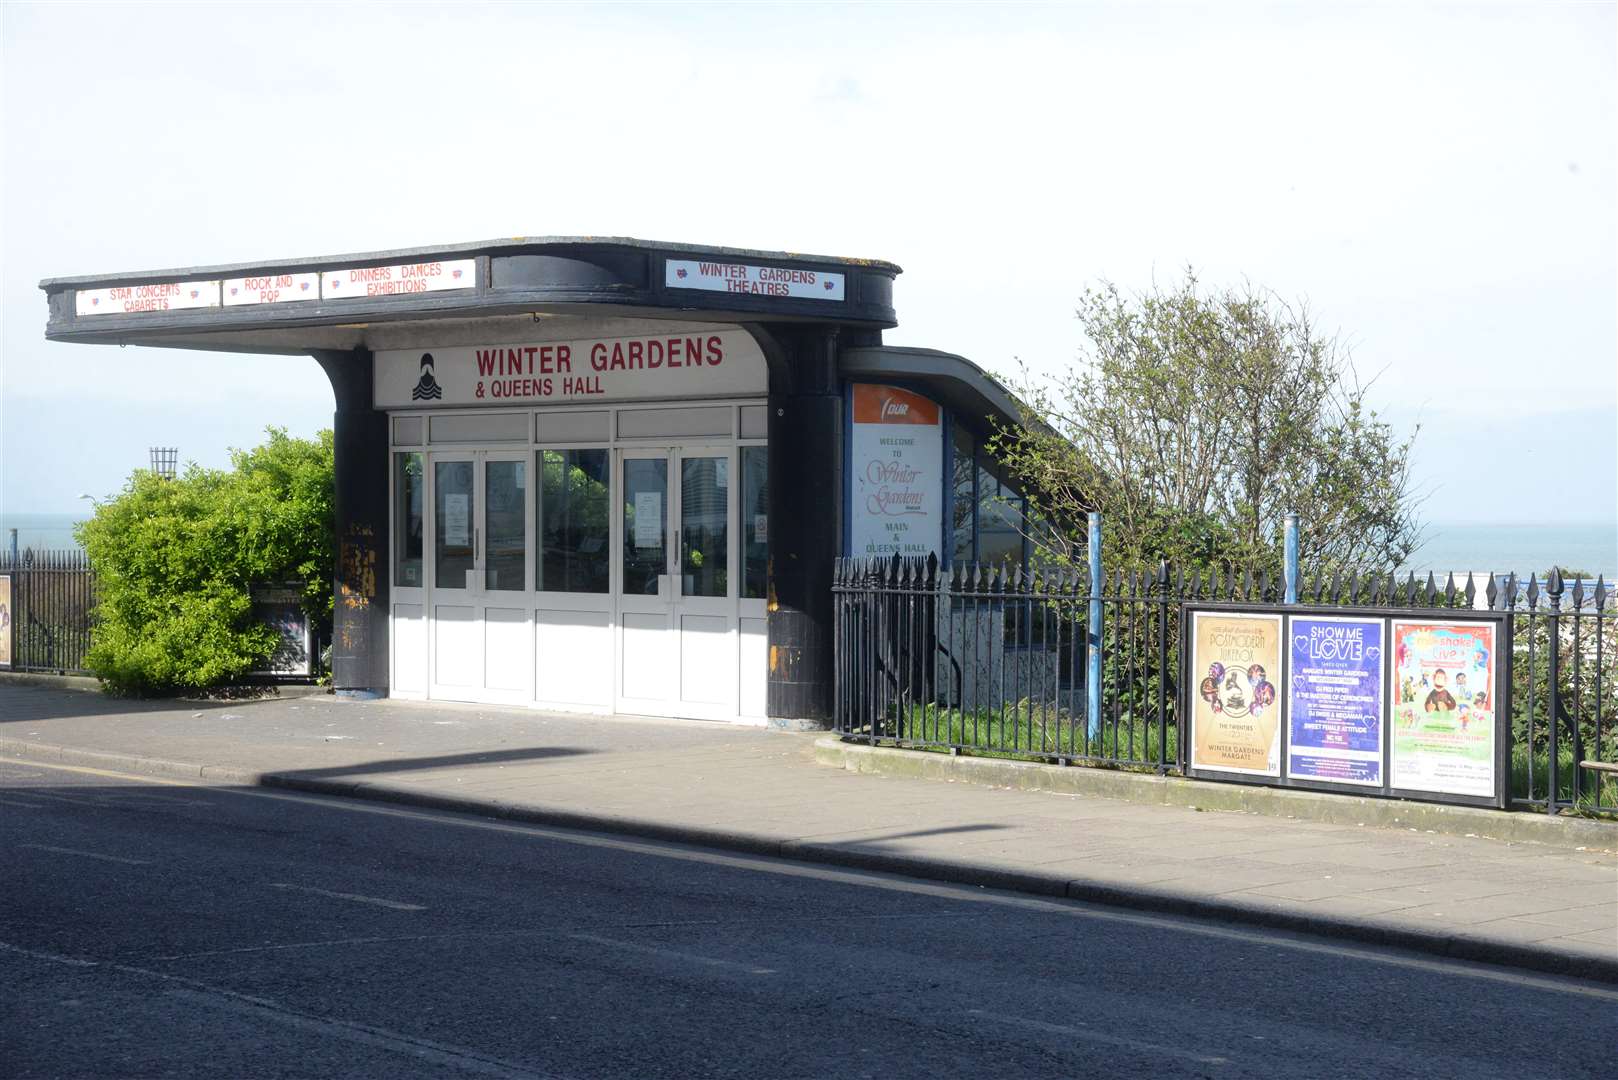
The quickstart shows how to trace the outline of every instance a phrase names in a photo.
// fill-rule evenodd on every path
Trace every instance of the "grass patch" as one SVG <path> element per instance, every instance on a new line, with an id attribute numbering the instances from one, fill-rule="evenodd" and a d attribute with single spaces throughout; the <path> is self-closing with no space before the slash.
<path id="1" fill-rule="evenodd" d="M 1082 715 L 1056 705 L 1025 700 L 1005 703 L 1001 709 L 964 710 L 932 704 L 893 705 L 869 734 L 913 748 L 941 752 L 953 750 L 987 758 L 1040 762 L 1067 761 L 1089 765 L 1156 770 L 1159 760 L 1174 768 L 1177 760 L 1177 733 L 1171 721 L 1167 726 L 1166 739 L 1160 740 L 1157 718 L 1125 716 L 1107 719 L 1092 738 Z M 1163 757 L 1159 758 L 1159 741 L 1163 741 Z"/>

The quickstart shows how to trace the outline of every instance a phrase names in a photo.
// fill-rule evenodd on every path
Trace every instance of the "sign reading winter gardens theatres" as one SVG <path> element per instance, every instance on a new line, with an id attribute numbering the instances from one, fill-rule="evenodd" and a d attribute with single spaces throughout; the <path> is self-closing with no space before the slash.
<path id="1" fill-rule="evenodd" d="M 1368 794 L 1413 795 L 1501 804 L 1504 725 L 1500 721 L 1502 639 L 1510 621 L 1504 617 L 1450 622 L 1415 614 L 1338 614 L 1319 610 L 1190 610 L 1186 702 L 1191 771 L 1314 786 L 1342 786 Z"/>
<path id="2" fill-rule="evenodd" d="M 850 471 L 852 491 L 849 554 L 862 557 L 924 556 L 938 552 L 942 528 L 943 460 L 941 409 L 933 401 L 901 388 L 871 384 L 853 385 Z"/>

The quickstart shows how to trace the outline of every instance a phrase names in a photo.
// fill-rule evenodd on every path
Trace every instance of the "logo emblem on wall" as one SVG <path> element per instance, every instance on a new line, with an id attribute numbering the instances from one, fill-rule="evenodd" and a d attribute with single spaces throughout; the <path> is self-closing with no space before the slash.
<path id="1" fill-rule="evenodd" d="M 440 400 L 442 396 L 442 389 L 436 381 L 434 375 L 434 361 L 431 353 L 424 353 L 421 358 L 420 365 L 420 376 L 417 383 L 411 393 L 412 400 L 420 401 L 427 400 Z"/>
<path id="2" fill-rule="evenodd" d="M 676 276 L 681 279 L 688 277 L 688 271 L 684 268 L 676 268 Z"/>

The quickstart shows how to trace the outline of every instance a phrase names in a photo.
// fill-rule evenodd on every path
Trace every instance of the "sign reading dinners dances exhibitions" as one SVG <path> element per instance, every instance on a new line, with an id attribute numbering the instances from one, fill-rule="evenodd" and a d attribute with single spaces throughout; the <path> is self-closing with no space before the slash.
<path id="1" fill-rule="evenodd" d="M 462 259 L 327 270 L 319 273 L 269 273 L 217 280 L 146 283 L 80 290 L 75 293 L 75 311 L 78 316 L 135 314 L 181 310 L 273 304 L 319 300 L 359 299 L 475 288 L 476 284 L 476 259 Z"/>

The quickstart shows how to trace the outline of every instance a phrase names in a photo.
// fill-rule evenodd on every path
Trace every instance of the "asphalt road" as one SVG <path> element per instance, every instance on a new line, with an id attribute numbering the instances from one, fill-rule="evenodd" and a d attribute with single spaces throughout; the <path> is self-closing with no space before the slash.
<path id="1" fill-rule="evenodd" d="M 0 760 L 0 1076 L 984 1077 L 988 1076 L 1433 1077 L 1610 1077 L 1618 1030 L 1618 989 L 1263 931 L 658 844 L 286 793 L 212 788 Z"/>

